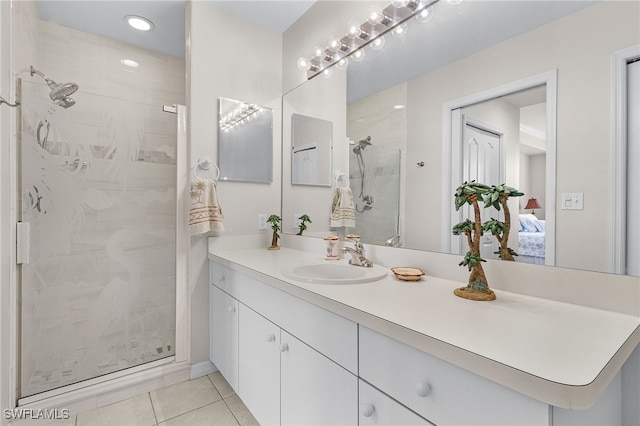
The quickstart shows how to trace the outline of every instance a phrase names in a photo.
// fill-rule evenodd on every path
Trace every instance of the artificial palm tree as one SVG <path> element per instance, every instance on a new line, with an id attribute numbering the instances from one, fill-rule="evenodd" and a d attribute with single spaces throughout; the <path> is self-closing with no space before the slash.
<path id="1" fill-rule="evenodd" d="M 464 234 L 467 238 L 469 249 L 459 266 L 467 266 L 470 272 L 469 280 L 467 286 L 454 290 L 454 294 L 460 297 L 475 300 L 495 300 L 495 293 L 489 287 L 482 265 L 486 261 L 480 257 L 480 243 L 483 232 L 481 220 L 480 209 L 478 202 L 483 196 L 489 192 L 490 188 L 486 185 L 473 181 L 469 182 L 465 182 L 455 190 L 455 207 L 458 211 L 463 205 L 468 204 L 472 206 L 474 211 L 474 222 L 468 219 L 464 222 L 458 224 L 453 227 L 452 231 L 454 235 L 459 235 Z"/>
<path id="2" fill-rule="evenodd" d="M 270 250 L 277 250 L 281 247 L 278 246 L 278 240 L 279 236 L 278 232 L 281 228 L 280 227 L 281 217 L 277 215 L 271 214 L 267 220 L 268 223 L 271 223 L 271 227 L 273 231 L 271 246 L 267 248 Z"/>
<path id="3" fill-rule="evenodd" d="M 298 219 L 300 222 L 298 227 L 300 231 L 295 235 L 297 235 L 301 236 L 303 232 L 304 231 L 308 228 L 306 224 L 307 223 L 312 223 L 311 219 L 310 218 L 307 214 L 302 214 Z"/>
<path id="4" fill-rule="evenodd" d="M 483 224 L 483 230 L 491 232 L 496 238 L 500 245 L 498 253 L 501 260 L 514 261 L 513 255 L 518 255 L 515 251 L 508 247 L 508 241 L 511 225 L 511 218 L 509 209 L 507 204 L 509 197 L 517 197 L 525 195 L 516 189 L 503 184 L 497 186 L 493 185 L 483 196 L 485 207 L 493 207 L 500 211 L 502 206 L 504 213 L 504 223 L 493 218 Z"/>

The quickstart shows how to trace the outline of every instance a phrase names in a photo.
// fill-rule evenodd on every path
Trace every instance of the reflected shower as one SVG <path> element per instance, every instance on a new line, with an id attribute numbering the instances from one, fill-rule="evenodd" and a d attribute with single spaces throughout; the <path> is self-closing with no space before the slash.
<path id="1" fill-rule="evenodd" d="M 353 149 L 353 152 L 358 155 L 361 154 L 361 151 L 371 144 L 370 139 L 371 141 L 371 136 L 367 136 L 366 138 L 359 141 Z"/>
<path id="2" fill-rule="evenodd" d="M 356 156 L 361 178 L 360 193 L 358 196 L 364 203 L 364 204 L 361 210 L 356 203 L 356 209 L 359 213 L 363 213 L 364 211 L 372 209 L 372 206 L 374 202 L 373 196 L 364 193 L 365 185 L 365 178 L 366 166 L 364 160 L 362 156 L 362 152 L 367 146 L 371 145 L 371 136 L 367 136 L 367 137 L 359 141 L 356 145 L 352 150 Z"/>
<path id="3" fill-rule="evenodd" d="M 49 78 L 41 72 L 35 69 L 31 65 L 30 70 L 31 77 L 36 74 L 43 78 L 51 90 L 49 96 L 57 105 L 66 109 L 74 105 L 76 101 L 69 97 L 69 96 L 77 91 L 79 87 L 77 84 L 72 82 L 59 84 Z"/>

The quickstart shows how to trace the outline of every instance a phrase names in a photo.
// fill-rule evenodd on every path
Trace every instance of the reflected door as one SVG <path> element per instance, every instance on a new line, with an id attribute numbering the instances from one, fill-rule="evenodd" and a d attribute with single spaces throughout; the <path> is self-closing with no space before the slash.
<path id="1" fill-rule="evenodd" d="M 66 110 L 52 103 L 44 84 L 23 83 L 19 146 L 21 161 L 21 221 L 29 225 L 28 261 L 21 266 L 20 397 L 25 397 L 172 356 L 175 352 L 176 284 L 176 115 L 164 113 L 159 107 L 79 92 L 73 95 L 77 103 Z"/>
<path id="2" fill-rule="evenodd" d="M 501 146 L 502 140 L 501 135 L 495 133 L 478 125 L 465 120 L 463 135 L 464 140 L 463 151 L 463 171 L 465 181 L 474 181 L 488 185 L 499 185 L 501 181 Z M 498 251 L 498 243 L 494 236 L 486 232 L 481 239 L 480 255 L 484 259 L 495 259 L 499 257 L 494 252 Z M 483 222 L 492 218 L 500 219 L 499 213 L 494 207 L 486 208 L 480 203 Z M 474 220 L 473 207 L 465 206 L 464 217 Z"/>

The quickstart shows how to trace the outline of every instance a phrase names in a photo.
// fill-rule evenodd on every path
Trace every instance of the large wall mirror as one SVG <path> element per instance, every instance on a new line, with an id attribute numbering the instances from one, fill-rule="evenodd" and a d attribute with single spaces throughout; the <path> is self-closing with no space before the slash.
<path id="1" fill-rule="evenodd" d="M 356 206 L 356 228 L 344 230 L 360 234 L 364 242 L 423 250 L 454 253 L 462 250 L 451 237 L 453 191 L 463 180 L 476 178 L 490 184 L 503 183 L 521 190 L 525 196 L 511 200 L 512 230 L 509 246 L 524 253 L 517 261 L 587 270 L 639 274 L 628 269 L 616 270 L 615 249 L 623 239 L 626 248 L 640 240 L 637 228 L 619 226 L 620 207 L 613 201 L 617 198 L 638 198 L 615 192 L 620 189 L 634 191 L 632 184 L 614 185 L 616 171 L 612 99 L 617 75 L 612 74 L 612 61 L 616 52 L 640 45 L 640 3 L 621 1 L 518 1 L 465 1 L 455 6 L 443 1 L 435 4 L 431 21 L 422 24 L 412 21 L 404 38 L 387 37 L 382 51 L 367 50 L 364 60 L 350 63 L 347 71 L 335 71 L 332 78 L 345 79 L 344 110 L 345 133 L 334 138 L 334 161 L 348 172 Z M 286 187 L 283 191 L 283 211 L 302 209 Z M 300 92 L 325 79 L 314 77 L 285 96 L 300 99 Z M 627 170 L 638 169 L 638 155 L 625 159 Z M 327 219 L 319 233 L 334 232 Z M 640 262 L 630 257 L 622 261 L 629 267 Z M 304 102 L 319 107 L 310 96 Z M 339 126 L 339 117 L 334 117 L 334 127 Z"/>
<path id="2" fill-rule="evenodd" d="M 232 181 L 255 182 L 273 182 L 273 114 L 271 109 L 243 101 L 224 98 L 219 99 L 219 157 L 220 179 Z"/>

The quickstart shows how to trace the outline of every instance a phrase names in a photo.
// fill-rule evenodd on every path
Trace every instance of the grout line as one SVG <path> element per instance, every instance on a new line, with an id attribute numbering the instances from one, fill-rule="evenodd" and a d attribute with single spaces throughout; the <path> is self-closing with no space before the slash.
<path id="1" fill-rule="evenodd" d="M 234 418 L 239 426 L 241 426 L 241 424 L 238 418 L 227 402 L 225 398 L 222 399 L 227 408 Z"/>
<path id="2" fill-rule="evenodd" d="M 155 424 L 158 425 L 158 419 L 157 417 L 155 408 L 150 394 L 152 392 L 148 392 L 148 395 L 150 403 L 152 407 L 152 409 L 154 416 L 155 420 Z"/>

